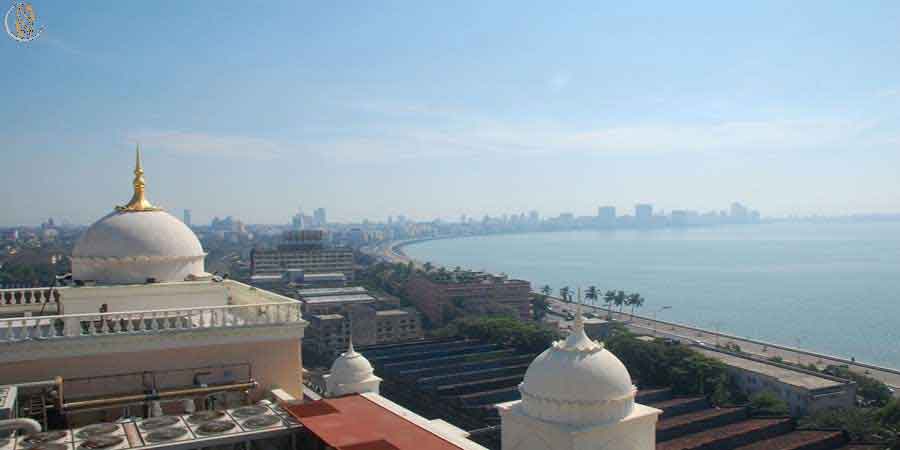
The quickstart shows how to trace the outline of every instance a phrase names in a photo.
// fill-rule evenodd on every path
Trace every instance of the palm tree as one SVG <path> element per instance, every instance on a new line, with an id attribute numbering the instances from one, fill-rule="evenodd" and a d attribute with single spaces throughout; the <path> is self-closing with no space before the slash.
<path id="1" fill-rule="evenodd" d="M 591 300 L 591 304 L 595 304 L 599 297 L 599 292 L 596 286 L 589 286 L 585 293 L 585 298 Z"/>
<path id="2" fill-rule="evenodd" d="M 549 296 L 552 294 L 552 290 L 550 286 L 545 284 L 541 289 L 540 292 L 545 296 Z"/>
<path id="3" fill-rule="evenodd" d="M 615 302 L 616 295 L 615 291 L 609 290 L 604 295 L 603 300 L 607 307 L 607 320 L 611 320 L 611 310 L 612 306 Z"/>
<path id="4" fill-rule="evenodd" d="M 564 302 L 570 302 L 571 298 L 571 289 L 567 286 L 560 288 L 560 296 Z"/>
<path id="5" fill-rule="evenodd" d="M 626 303 L 627 297 L 624 291 L 620 290 L 616 292 L 614 298 L 614 303 L 619 309 L 620 314 Z"/>
<path id="6" fill-rule="evenodd" d="M 636 309 L 642 306 L 645 300 L 639 293 L 632 293 L 627 296 L 626 300 L 626 304 L 631 307 L 631 318 L 633 321 L 635 307 Z"/>

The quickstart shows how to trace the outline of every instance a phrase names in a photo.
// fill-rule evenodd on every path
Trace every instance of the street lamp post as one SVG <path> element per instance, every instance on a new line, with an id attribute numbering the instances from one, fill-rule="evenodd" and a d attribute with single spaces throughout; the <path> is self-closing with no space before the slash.
<path id="1" fill-rule="evenodd" d="M 653 335 L 656 336 L 657 334 L 657 313 L 661 312 L 665 310 L 670 309 L 673 307 L 671 306 L 663 306 L 658 309 L 659 310 L 654 310 L 653 313 Z"/>

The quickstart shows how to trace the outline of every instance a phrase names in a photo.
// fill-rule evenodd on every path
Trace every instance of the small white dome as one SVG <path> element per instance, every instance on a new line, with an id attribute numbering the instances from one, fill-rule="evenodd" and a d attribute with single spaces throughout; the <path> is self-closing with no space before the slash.
<path id="1" fill-rule="evenodd" d="M 338 396 L 353 393 L 378 392 L 381 379 L 374 375 L 374 370 L 369 361 L 361 354 L 355 351 L 351 339 L 347 352 L 341 354 L 332 365 L 330 374 L 326 376 L 326 387 L 330 396 Z"/>
<path id="2" fill-rule="evenodd" d="M 205 254 L 197 237 L 184 223 L 163 210 L 142 211 L 116 211 L 102 218 L 88 228 L 75 245 L 72 256 L 73 279 L 113 284 L 143 283 L 152 278 L 159 282 L 172 281 L 183 281 L 190 276 L 206 276 L 203 262 Z"/>
<path id="3" fill-rule="evenodd" d="M 522 395 L 522 406 L 528 415 L 547 421 L 572 425 L 590 425 L 614 422 L 628 416 L 632 411 L 636 389 L 627 370 L 621 361 L 599 343 L 593 341 L 585 334 L 579 311 L 575 328 L 566 340 L 556 342 L 536 358 L 529 367 L 519 388 Z"/>
<path id="4" fill-rule="evenodd" d="M 369 361 L 361 354 L 355 351 L 351 342 L 347 352 L 341 354 L 333 363 L 331 369 L 331 379 L 334 383 L 341 384 L 353 384 L 365 381 L 374 374 L 374 370 Z"/>
<path id="5" fill-rule="evenodd" d="M 353 384 L 367 380 L 374 372 L 374 370 L 368 360 L 359 353 L 354 353 L 352 356 L 345 353 L 338 358 L 334 362 L 331 369 L 331 374 L 335 383 L 342 384 Z"/>

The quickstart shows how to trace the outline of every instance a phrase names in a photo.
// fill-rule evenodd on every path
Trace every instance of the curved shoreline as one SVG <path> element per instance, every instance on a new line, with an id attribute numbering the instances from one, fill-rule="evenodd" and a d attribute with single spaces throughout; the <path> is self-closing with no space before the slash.
<path id="1" fill-rule="evenodd" d="M 411 260 L 412 258 L 407 255 L 402 249 L 406 246 L 429 241 L 443 239 L 453 239 L 461 236 L 445 236 L 443 237 L 435 237 L 419 238 L 400 241 L 395 242 L 390 244 L 388 248 L 390 252 L 397 256 Z"/>
<path id="2" fill-rule="evenodd" d="M 900 375 L 900 369 L 872 364 L 826 353 L 769 342 L 759 338 L 742 337 L 726 333 L 709 330 L 693 325 L 660 320 L 636 314 L 634 316 L 649 321 L 653 321 L 661 325 L 673 326 L 719 336 L 728 339 L 738 340 L 802 354 L 868 369 L 880 371 L 894 375 Z M 441 236 L 437 237 L 420 238 L 395 242 L 389 245 L 390 252 L 406 261 L 415 261 L 409 256 L 401 249 L 408 245 L 440 239 L 451 239 L 471 237 L 476 236 Z M 900 388 L 897 384 L 887 383 L 895 388 Z"/>

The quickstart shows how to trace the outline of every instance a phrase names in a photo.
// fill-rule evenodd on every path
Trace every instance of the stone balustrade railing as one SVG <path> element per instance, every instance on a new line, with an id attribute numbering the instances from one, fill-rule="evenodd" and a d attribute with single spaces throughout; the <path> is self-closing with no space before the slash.
<path id="1" fill-rule="evenodd" d="M 58 303 L 61 295 L 58 288 L 42 288 L 0 289 L 0 308 L 7 306 L 40 305 L 46 303 Z"/>
<path id="2" fill-rule="evenodd" d="M 299 303 L 287 302 L 243 305 L 231 305 L 211 307 L 167 309 L 157 310 L 112 312 L 106 313 L 19 317 L 0 319 L 0 342 L 13 342 L 17 341 L 59 339 L 88 336 L 103 336 L 127 334 L 150 334 L 214 328 L 246 327 L 297 323 L 302 321 Z"/>

